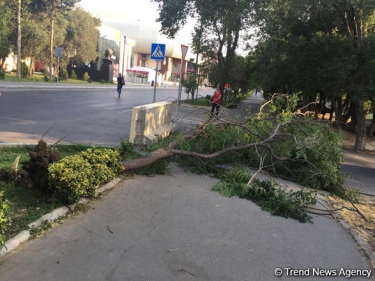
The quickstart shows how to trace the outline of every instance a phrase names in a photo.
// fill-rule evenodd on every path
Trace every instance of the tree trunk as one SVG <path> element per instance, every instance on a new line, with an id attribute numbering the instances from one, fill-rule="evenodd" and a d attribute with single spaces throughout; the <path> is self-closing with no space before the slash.
<path id="1" fill-rule="evenodd" d="M 365 113 L 363 109 L 364 104 L 364 100 L 357 100 L 356 102 L 355 100 L 356 110 L 356 139 L 354 148 L 357 150 L 363 150 L 365 149 L 366 141 L 366 124 Z"/>
<path id="2" fill-rule="evenodd" d="M 343 115 L 343 110 L 342 99 L 341 97 L 337 97 L 335 100 L 335 103 L 337 103 L 337 106 L 335 108 L 335 121 L 337 128 L 342 128 L 343 126 L 343 121 L 342 123 Z"/>
<path id="3" fill-rule="evenodd" d="M 171 150 L 163 149 L 159 149 L 141 158 L 122 162 L 123 166 L 125 167 L 125 171 L 130 171 L 142 168 L 150 165 L 158 160 L 172 156 L 173 154 Z"/>

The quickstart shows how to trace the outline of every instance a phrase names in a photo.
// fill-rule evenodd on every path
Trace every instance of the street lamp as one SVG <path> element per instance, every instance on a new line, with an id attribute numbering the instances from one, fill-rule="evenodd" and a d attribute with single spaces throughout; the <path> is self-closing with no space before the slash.
<path id="1" fill-rule="evenodd" d="M 123 57 L 122 71 L 122 75 L 124 76 L 124 72 L 125 62 L 126 61 L 125 58 L 126 53 L 125 50 L 127 39 L 125 35 L 124 37 L 124 42 Z"/>

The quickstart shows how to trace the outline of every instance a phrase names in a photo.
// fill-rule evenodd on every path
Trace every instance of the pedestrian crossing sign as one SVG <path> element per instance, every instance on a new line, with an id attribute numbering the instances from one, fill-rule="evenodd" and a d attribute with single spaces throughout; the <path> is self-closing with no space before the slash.
<path id="1" fill-rule="evenodd" d="M 151 47 L 151 51 L 150 55 L 151 59 L 156 60 L 163 61 L 165 56 L 165 52 L 166 46 L 165 44 L 152 43 Z"/>

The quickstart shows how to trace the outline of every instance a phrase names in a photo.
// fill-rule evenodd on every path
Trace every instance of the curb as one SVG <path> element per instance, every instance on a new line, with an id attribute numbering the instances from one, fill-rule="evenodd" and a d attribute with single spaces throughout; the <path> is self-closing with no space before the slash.
<path id="1" fill-rule="evenodd" d="M 343 228 L 349 231 L 352 236 L 354 241 L 359 245 L 360 250 L 364 252 L 365 254 L 365 258 L 368 259 L 372 268 L 375 269 L 375 255 L 369 245 L 369 244 L 364 241 L 358 233 L 351 229 L 350 225 L 343 219 L 341 218 L 337 218 L 337 221 L 341 224 Z"/>
<path id="2" fill-rule="evenodd" d="M 29 230 L 24 230 L 22 231 L 14 237 L 5 242 L 0 251 L 0 258 L 8 253 L 14 251 L 17 247 L 26 242 L 30 239 L 31 235 L 30 233 L 30 229 L 36 227 L 40 226 L 43 222 L 47 221 L 50 222 L 55 220 L 62 216 L 63 216 L 72 211 L 73 211 L 78 204 L 87 204 L 92 200 L 85 198 L 81 198 L 77 203 L 67 206 L 63 206 L 56 209 L 44 215 L 35 221 L 28 224 Z M 114 188 L 121 180 L 121 179 L 117 177 L 111 181 L 99 187 L 97 191 L 100 194 L 107 190 Z"/>

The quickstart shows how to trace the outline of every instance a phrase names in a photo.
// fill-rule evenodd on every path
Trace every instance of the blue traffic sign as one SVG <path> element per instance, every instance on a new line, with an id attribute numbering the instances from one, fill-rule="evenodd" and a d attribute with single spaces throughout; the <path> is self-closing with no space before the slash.
<path id="1" fill-rule="evenodd" d="M 151 51 L 150 55 L 151 59 L 161 61 L 163 61 L 165 57 L 165 53 L 166 45 L 164 44 L 152 43 L 151 47 Z"/>

